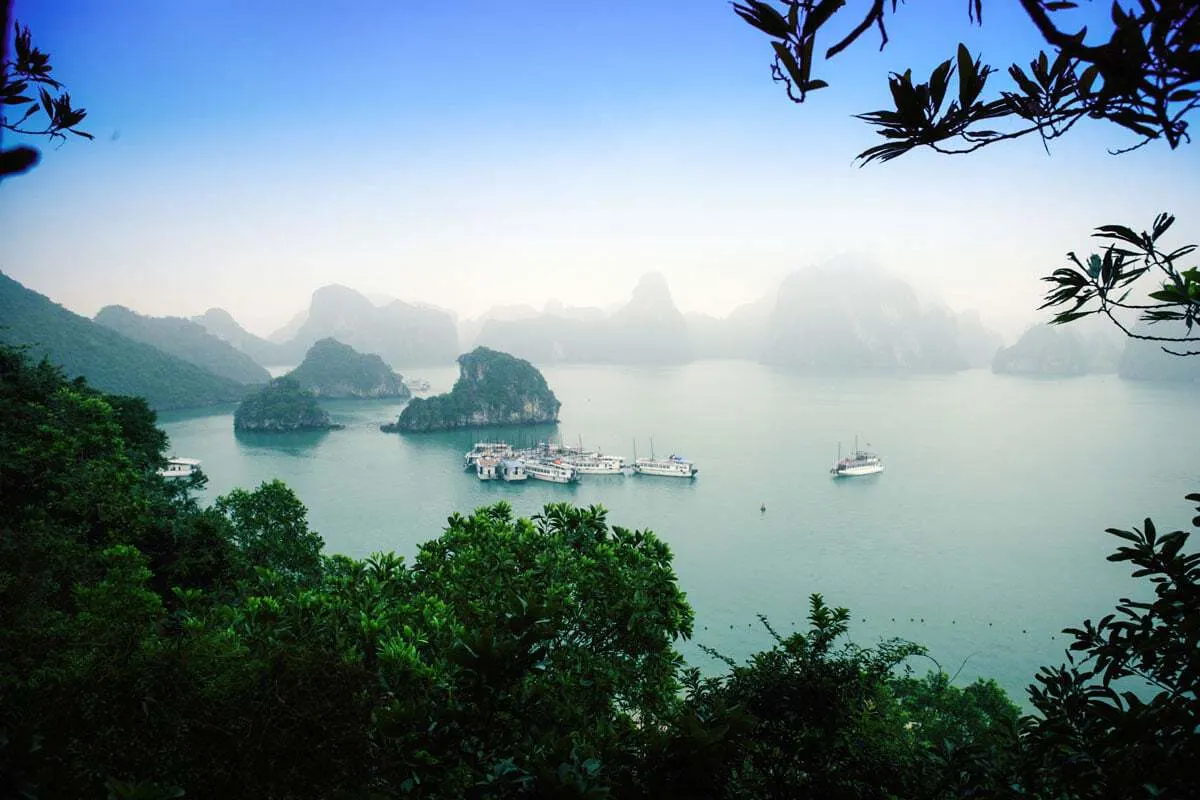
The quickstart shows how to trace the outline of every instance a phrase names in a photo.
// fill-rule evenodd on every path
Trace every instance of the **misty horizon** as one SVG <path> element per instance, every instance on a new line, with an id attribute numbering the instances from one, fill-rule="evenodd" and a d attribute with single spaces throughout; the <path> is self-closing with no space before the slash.
<path id="1" fill-rule="evenodd" d="M 1116 222 L 1145 227 L 1159 211 L 1200 208 L 1200 184 L 1171 178 L 1198 165 L 1194 149 L 1147 148 L 1116 158 L 1105 151 L 1129 144 L 1113 129 L 1083 122 L 1069 144 L 1020 139 L 962 159 L 917 151 L 896 162 L 859 169 L 852 160 L 875 136 L 852 115 L 887 103 L 886 71 L 911 66 L 920 74 L 952 49 L 959 36 L 1000 65 L 1035 49 L 1039 35 L 1014 9 L 993 9 L 986 27 L 936 32 L 936 9 L 908 9 L 895 17 L 890 47 L 828 64 L 838 92 L 795 108 L 771 84 L 763 41 L 724 4 L 672 1 L 650 8 L 627 2 L 558 10 L 554 29 L 534 9 L 418 4 L 283 14 L 267 5 L 223 8 L 220 28 L 232 31 L 214 64 L 208 45 L 190 33 L 213 26 L 214 10 L 135 2 L 116 15 L 81 4 L 62 9 L 17 2 L 14 13 L 55 57 L 57 71 L 88 110 L 87 127 L 97 138 L 52 149 L 31 179 L 6 183 L 0 197 L 1 271 L 87 317 L 112 303 L 152 316 L 188 316 L 223 307 L 248 329 L 266 336 L 306 306 L 314 289 L 337 282 L 365 294 L 433 305 L 470 320 L 496 305 L 620 305 L 643 273 L 662 272 L 679 310 L 721 316 L 768 293 L 791 271 L 847 254 L 869 259 L 954 311 L 974 310 L 1009 339 L 1040 317 L 1041 276 L 1064 264 L 1067 250 L 1088 252 L 1095 225 Z M 310 58 L 312 41 L 327 41 L 348 56 L 330 61 Z M 460 48 L 464 35 L 477 35 L 476 47 Z M 119 38 L 137 47 L 101 47 Z"/>

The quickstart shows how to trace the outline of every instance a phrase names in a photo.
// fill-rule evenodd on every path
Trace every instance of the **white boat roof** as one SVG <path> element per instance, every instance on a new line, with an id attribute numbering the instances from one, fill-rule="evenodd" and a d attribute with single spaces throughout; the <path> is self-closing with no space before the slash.
<path id="1" fill-rule="evenodd" d="M 180 457 L 171 457 L 167 459 L 167 463 L 172 464 L 195 466 L 200 465 L 201 461 L 200 459 Z"/>

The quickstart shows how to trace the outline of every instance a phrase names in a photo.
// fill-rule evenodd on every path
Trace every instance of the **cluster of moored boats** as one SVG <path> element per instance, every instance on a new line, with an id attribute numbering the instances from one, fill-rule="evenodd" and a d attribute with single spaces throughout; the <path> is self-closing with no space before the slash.
<path id="1" fill-rule="evenodd" d="M 631 465 L 621 456 L 604 455 L 601 451 L 544 442 L 525 448 L 517 448 L 506 442 L 478 442 L 464 455 L 464 465 L 467 470 L 473 470 L 480 481 L 499 480 L 513 482 L 531 479 L 564 484 L 578 482 L 583 475 L 649 475 L 665 477 L 694 478 L 699 470 L 692 461 L 673 454 L 665 458 L 635 458 Z"/>

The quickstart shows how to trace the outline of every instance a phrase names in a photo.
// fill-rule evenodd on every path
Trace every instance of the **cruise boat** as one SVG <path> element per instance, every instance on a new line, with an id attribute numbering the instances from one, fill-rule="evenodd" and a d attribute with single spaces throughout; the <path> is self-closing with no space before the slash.
<path id="1" fill-rule="evenodd" d="M 198 469 L 201 462 L 197 459 L 191 458 L 172 457 L 168 459 L 165 467 L 156 471 L 159 475 L 165 478 L 184 478 L 192 476 Z"/>
<path id="2" fill-rule="evenodd" d="M 477 442 L 464 456 L 464 469 L 471 469 L 475 467 L 478 460 L 482 458 L 492 458 L 498 460 L 511 457 L 513 453 L 511 446 L 505 442 Z"/>
<path id="3" fill-rule="evenodd" d="M 428 393 L 431 389 L 431 385 L 428 380 L 416 378 L 403 379 L 403 383 L 412 393 Z"/>
<path id="4" fill-rule="evenodd" d="M 699 471 L 694 463 L 680 456 L 673 454 L 664 459 L 650 458 L 640 458 L 635 460 L 633 469 L 636 474 L 670 477 L 694 478 Z"/>
<path id="5" fill-rule="evenodd" d="M 505 482 L 524 481 L 528 478 L 524 462 L 512 459 L 505 459 L 500 462 L 500 476 Z"/>
<path id="6" fill-rule="evenodd" d="M 578 473 L 575 468 L 558 460 L 553 461 L 530 461 L 524 462 L 525 473 L 532 479 L 564 484 L 578 482 Z"/>
<path id="7" fill-rule="evenodd" d="M 497 459 L 492 457 L 481 457 L 476 460 L 475 466 L 476 474 L 479 480 L 484 481 L 494 480 L 501 476 L 499 468 L 501 462 Z"/>
<path id="8" fill-rule="evenodd" d="M 606 456 L 597 453 L 593 455 L 569 455 L 562 458 L 563 462 L 575 468 L 579 474 L 594 474 L 598 475 L 623 474 L 625 470 L 625 458 L 618 456 Z"/>
<path id="9" fill-rule="evenodd" d="M 863 476 L 881 473 L 884 469 L 880 457 L 876 454 L 858 449 L 858 442 L 856 437 L 853 454 L 845 458 L 841 458 L 841 451 L 839 442 L 839 457 L 837 462 L 830 472 L 834 477 L 850 477 Z"/>

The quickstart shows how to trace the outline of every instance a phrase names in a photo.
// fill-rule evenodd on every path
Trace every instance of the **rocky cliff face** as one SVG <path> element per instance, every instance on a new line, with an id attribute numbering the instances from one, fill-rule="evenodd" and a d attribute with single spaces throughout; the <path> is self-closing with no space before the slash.
<path id="1" fill-rule="evenodd" d="M 421 432 L 462 428 L 553 423 L 557 421 L 561 403 L 550 389 L 541 373 L 528 362 L 487 348 L 480 347 L 471 352 L 459 357 L 460 375 L 451 392 L 429 398 L 414 399 L 405 408 L 395 424 L 381 426 L 384 431 Z"/>
<path id="2" fill-rule="evenodd" d="M 360 353 L 353 348 L 332 338 L 318 340 L 308 351 L 303 362 L 289 374 L 301 387 L 317 397 L 342 398 L 395 398 L 406 399 L 412 395 L 399 375 L 392 371 L 378 355 Z"/>
<path id="3" fill-rule="evenodd" d="M 333 423 L 328 412 L 321 408 L 312 394 L 302 389 L 297 381 L 288 375 L 273 381 L 261 390 L 247 397 L 236 410 L 234 420 L 235 430 L 279 433 L 306 430 L 335 429 L 342 427 Z"/>

